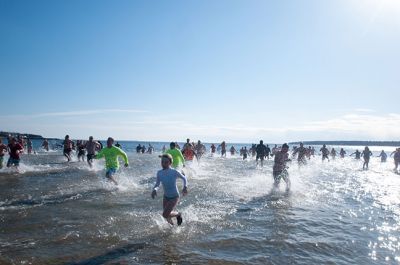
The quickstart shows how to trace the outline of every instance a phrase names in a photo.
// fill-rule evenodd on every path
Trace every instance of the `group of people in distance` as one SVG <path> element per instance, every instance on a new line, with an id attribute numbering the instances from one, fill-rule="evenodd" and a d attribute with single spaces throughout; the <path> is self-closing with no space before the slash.
<path id="1" fill-rule="evenodd" d="M 205 146 L 200 140 L 196 143 L 192 142 L 188 138 L 182 148 L 175 142 L 171 142 L 168 150 L 165 146 L 162 148 L 161 163 L 161 169 L 157 173 L 157 178 L 151 194 L 153 200 L 157 195 L 158 190 L 161 184 L 164 190 L 163 205 L 163 216 L 169 224 L 174 225 L 173 218 L 179 226 L 182 222 L 182 214 L 175 210 L 177 203 L 179 202 L 180 194 L 177 187 L 177 179 L 182 179 L 183 183 L 182 195 L 186 195 L 188 192 L 187 188 L 188 182 L 183 169 L 187 161 L 200 160 L 203 155 L 208 151 Z M 89 167 L 93 167 L 93 159 L 105 159 L 106 179 L 118 186 L 115 175 L 120 167 L 118 157 L 122 158 L 125 167 L 129 166 L 128 156 L 122 149 L 118 142 L 114 145 L 114 138 L 108 137 L 106 147 L 103 147 L 100 141 L 95 141 L 91 135 L 87 141 L 78 140 L 75 144 L 67 134 L 62 144 L 63 150 L 63 154 L 67 159 L 67 161 L 71 161 L 72 151 L 76 149 L 78 160 L 84 161 L 85 153 Z M 286 143 L 279 147 L 276 144 L 272 149 L 261 140 L 258 145 L 252 145 L 248 150 L 246 146 L 240 149 L 240 155 L 246 160 L 250 154 L 256 159 L 256 166 L 260 161 L 262 166 L 265 159 L 269 159 L 273 157 L 273 162 L 272 173 L 274 181 L 274 188 L 278 188 L 282 179 L 286 184 L 286 190 L 289 191 L 291 186 L 288 170 L 287 162 L 292 160 L 289 157 L 289 147 Z M 0 137 L 0 168 L 3 168 L 4 153 L 9 152 L 9 158 L 7 163 L 7 167 L 15 166 L 17 169 L 20 162 L 20 156 L 26 148 L 30 154 L 32 151 L 32 141 L 26 141 L 21 137 L 16 138 L 9 136 L 7 145 L 3 143 Z M 299 165 L 302 165 L 315 154 L 315 149 L 311 146 L 307 148 L 301 142 L 299 147 L 293 147 L 292 154 L 292 159 L 297 159 Z M 362 152 L 356 151 L 349 156 L 355 155 L 356 159 L 364 158 L 363 169 L 367 169 L 372 153 L 367 146 Z M 322 157 L 322 161 L 336 158 L 336 150 L 333 148 L 329 151 L 325 144 L 320 150 Z M 219 150 L 222 157 L 226 157 L 227 146 L 225 140 L 217 147 L 212 143 L 210 150 L 212 156 Z M 391 154 L 394 158 L 396 173 L 400 162 L 400 148 L 396 148 Z M 147 147 L 139 145 L 135 150 L 139 153 L 145 153 Z M 386 162 L 387 156 L 383 149 L 379 156 L 382 162 Z M 42 148 L 49 151 L 49 142 L 45 139 L 42 144 Z M 339 153 L 340 157 L 344 158 L 346 153 L 342 147 Z M 146 153 L 152 153 L 154 149 L 150 143 Z M 235 155 L 236 150 L 233 145 L 230 149 L 231 155 Z"/>

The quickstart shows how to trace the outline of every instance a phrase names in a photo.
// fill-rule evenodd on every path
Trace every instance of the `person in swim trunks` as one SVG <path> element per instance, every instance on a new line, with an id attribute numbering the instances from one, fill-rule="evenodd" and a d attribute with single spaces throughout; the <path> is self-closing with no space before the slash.
<path id="1" fill-rule="evenodd" d="M 0 137 L 0 169 L 4 168 L 3 167 L 4 157 L 6 151 L 7 153 L 8 148 L 7 147 L 3 142 L 2 144 L 2 140 Z"/>
<path id="2" fill-rule="evenodd" d="M 358 151 L 358 148 L 354 153 L 350 154 L 350 156 L 355 155 L 355 159 L 357 159 L 357 160 L 361 158 L 361 152 Z"/>
<path id="3" fill-rule="evenodd" d="M 381 162 L 383 162 L 381 163 L 386 162 L 387 158 L 387 155 L 383 149 L 378 157 L 381 157 Z"/>
<path id="4" fill-rule="evenodd" d="M 67 135 L 66 134 L 65 139 L 63 142 L 63 153 L 65 157 L 66 157 L 68 162 L 72 161 L 71 160 L 71 153 L 74 148 L 74 142 L 69 139 L 69 135 Z"/>
<path id="5" fill-rule="evenodd" d="M 306 162 L 306 157 L 308 150 L 305 148 L 303 143 L 300 143 L 300 147 L 296 149 L 293 153 L 293 155 L 294 155 L 298 154 L 297 159 L 299 165 L 304 165 L 308 162 Z"/>
<path id="6" fill-rule="evenodd" d="M 116 185 L 118 185 L 117 181 L 115 180 L 114 175 L 117 171 L 119 168 L 119 164 L 118 157 L 122 157 L 125 163 L 124 166 L 128 168 L 128 158 L 125 152 L 123 151 L 119 148 L 113 145 L 114 141 L 114 139 L 110 137 L 107 140 L 107 146 L 100 151 L 94 158 L 99 159 L 104 157 L 106 161 L 106 178 L 113 182 Z"/>
<path id="7" fill-rule="evenodd" d="M 340 157 L 343 158 L 344 158 L 346 153 L 343 148 L 341 148 L 340 153 Z"/>
<path id="8" fill-rule="evenodd" d="M 90 136 L 88 141 L 86 142 L 85 147 L 85 148 L 87 152 L 87 161 L 90 167 L 94 166 L 93 165 L 93 159 L 94 159 L 96 154 L 96 150 L 100 149 L 101 147 L 99 143 L 93 140 L 93 136 Z"/>
<path id="9" fill-rule="evenodd" d="M 23 151 L 23 146 L 19 143 L 17 142 L 16 138 L 12 138 L 10 143 L 8 144 L 9 154 L 10 156 L 7 163 L 7 167 L 16 166 L 14 167 L 18 168 L 20 161 L 20 153 L 24 152 Z"/>
<path id="10" fill-rule="evenodd" d="M 281 150 L 275 153 L 273 169 L 274 187 L 274 188 L 278 188 L 281 180 L 282 178 L 286 183 L 286 191 L 290 190 L 291 183 L 289 177 L 289 173 L 288 173 L 286 164 L 289 160 L 290 161 L 288 152 L 289 148 L 289 146 L 285 143 L 284 145 L 283 143 Z"/>
<path id="11" fill-rule="evenodd" d="M 44 139 L 42 144 L 42 148 L 46 150 L 47 151 L 49 151 L 49 144 L 47 139 Z"/>
<path id="12" fill-rule="evenodd" d="M 155 185 L 151 194 L 151 197 L 154 199 L 157 195 L 157 191 L 159 188 L 160 184 L 162 184 L 164 192 L 163 205 L 163 216 L 169 224 L 174 225 L 172 218 L 177 218 L 177 224 L 180 225 L 182 224 L 182 217 L 180 212 L 174 210 L 176 206 L 179 201 L 180 196 L 176 182 L 178 178 L 183 179 L 183 186 L 182 193 L 184 196 L 188 194 L 187 187 L 187 181 L 186 177 L 176 170 L 171 168 L 171 164 L 173 163 L 173 157 L 169 154 L 163 154 L 161 157 L 161 162 L 162 170 L 157 171 L 157 177 Z"/>

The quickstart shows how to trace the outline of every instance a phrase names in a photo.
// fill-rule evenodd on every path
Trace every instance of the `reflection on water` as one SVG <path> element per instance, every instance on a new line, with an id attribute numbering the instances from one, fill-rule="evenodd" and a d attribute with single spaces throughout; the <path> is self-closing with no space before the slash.
<path id="1" fill-rule="evenodd" d="M 130 168 L 122 168 L 117 178 L 120 184 L 118 188 L 104 180 L 103 162 L 99 161 L 92 170 L 84 162 L 65 163 L 60 151 L 35 155 L 24 155 L 20 174 L 4 169 L 0 170 L 0 264 L 27 264 L 200 264 L 206 263 L 217 264 L 328 264 L 391 264 L 400 262 L 400 193 L 400 177 L 392 172 L 392 163 L 380 163 L 377 157 L 372 158 L 369 171 L 362 171 L 362 162 L 348 158 L 322 163 L 319 157 L 312 159 L 307 165 L 300 167 L 293 162 L 289 169 L 293 189 L 288 193 L 284 192 L 284 184 L 279 191 L 272 191 L 272 161 L 266 161 L 264 168 L 256 167 L 254 160 L 243 161 L 238 157 L 205 157 L 200 164 L 192 163 L 189 176 L 189 195 L 183 198 L 178 206 L 184 217 L 184 226 L 171 228 L 161 217 L 161 195 L 155 200 L 150 199 L 150 193 L 159 165 L 158 155 L 139 155 L 129 152 Z"/>

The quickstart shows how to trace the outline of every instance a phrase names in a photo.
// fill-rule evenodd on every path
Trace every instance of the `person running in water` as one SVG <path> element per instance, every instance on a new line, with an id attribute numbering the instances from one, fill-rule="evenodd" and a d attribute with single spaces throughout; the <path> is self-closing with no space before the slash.
<path id="1" fill-rule="evenodd" d="M 151 197 L 154 199 L 157 195 L 157 191 L 159 188 L 160 184 L 162 184 L 164 192 L 163 203 L 163 213 L 162 215 L 170 225 L 174 225 L 172 218 L 176 218 L 178 226 L 182 224 L 182 214 L 174 210 L 179 201 L 180 196 L 176 182 L 178 178 L 183 179 L 183 186 L 182 193 L 184 196 L 188 194 L 187 187 L 187 178 L 178 171 L 170 167 L 173 162 L 173 157 L 169 154 L 163 154 L 161 157 L 161 162 L 162 170 L 157 171 L 157 177 L 155 185 L 151 194 Z"/>
<path id="2" fill-rule="evenodd" d="M 182 152 L 183 158 L 184 156 L 185 161 L 193 161 L 193 160 L 195 156 L 198 161 L 198 157 L 195 151 L 194 152 L 194 148 L 190 145 L 186 145 L 183 150 Z"/>
<path id="3" fill-rule="evenodd" d="M 273 169 L 274 187 L 275 189 L 278 188 L 282 177 L 286 184 L 286 191 L 289 191 L 290 189 L 291 184 L 287 170 L 286 162 L 290 161 L 288 152 L 289 148 L 289 146 L 285 143 L 284 145 L 283 143 L 281 150 L 275 153 Z"/>
<path id="4" fill-rule="evenodd" d="M 117 144 L 116 142 L 115 146 L 121 149 L 122 147 L 117 140 Z"/>
<path id="5" fill-rule="evenodd" d="M 343 148 L 341 148 L 340 153 L 340 157 L 343 158 L 344 158 L 346 153 Z"/>
<path id="6" fill-rule="evenodd" d="M 69 139 L 69 135 L 67 135 L 66 134 L 65 139 L 63 142 L 63 153 L 65 157 L 66 157 L 68 162 L 72 161 L 71 160 L 71 153 L 74 148 L 74 142 Z"/>
<path id="7" fill-rule="evenodd" d="M 320 150 L 322 154 L 322 160 L 323 162 L 326 158 L 329 162 L 329 156 L 328 158 L 329 152 L 328 148 L 327 150 L 325 143 L 322 148 Z"/>
<path id="8" fill-rule="evenodd" d="M 166 146 L 164 144 L 162 148 L 162 153 L 165 153 L 166 149 Z"/>
<path id="9" fill-rule="evenodd" d="M 293 155 L 294 155 L 298 154 L 297 159 L 299 165 L 304 165 L 308 162 L 306 162 L 306 157 L 308 150 L 304 147 L 303 143 L 300 143 L 300 147 L 299 147 L 294 151 Z"/>
<path id="10" fill-rule="evenodd" d="M 119 163 L 118 158 L 119 156 L 123 158 L 125 165 L 123 166 L 128 167 L 129 165 L 128 158 L 125 152 L 119 148 L 113 145 L 114 141 L 114 139 L 110 137 L 107 140 L 107 146 L 100 151 L 95 157 L 97 159 L 103 158 L 104 156 L 106 163 L 106 178 L 113 182 L 116 185 L 118 185 L 117 181 L 115 180 L 114 175 L 117 171 L 119 168 Z"/>
<path id="11" fill-rule="evenodd" d="M 378 157 L 381 157 L 381 162 L 386 162 L 387 158 L 387 155 L 383 149 Z"/>
<path id="12" fill-rule="evenodd" d="M 7 163 L 7 167 L 15 166 L 17 169 L 17 171 L 19 166 L 20 160 L 20 155 L 23 151 L 24 149 L 22 145 L 19 142 L 18 143 L 16 138 L 12 138 L 10 143 L 8 145 L 9 154 L 9 158 Z"/>
<path id="13" fill-rule="evenodd" d="M 330 153 L 333 160 L 334 158 L 335 160 L 336 154 L 336 150 L 333 148 L 332 148 Z"/>
<path id="14" fill-rule="evenodd" d="M 211 151 L 212 157 L 215 153 L 216 151 L 216 147 L 213 143 L 211 146 Z"/>
<path id="15" fill-rule="evenodd" d="M 7 152 L 8 148 L 7 147 L 3 142 L 2 144 L 2 140 L 0 137 L 0 169 L 4 168 L 3 167 L 3 164 L 5 152 Z"/>
<path id="16" fill-rule="evenodd" d="M 249 152 L 250 151 L 246 148 L 248 147 L 244 147 L 242 151 L 243 160 L 246 160 L 248 156 Z"/>
<path id="17" fill-rule="evenodd" d="M 82 140 L 78 140 L 80 141 L 77 141 L 77 147 L 78 153 L 77 158 L 78 156 L 78 161 L 84 161 L 85 151 L 85 145 Z"/>
<path id="18" fill-rule="evenodd" d="M 44 139 L 42 144 L 42 148 L 46 150 L 48 153 L 49 149 L 49 144 L 47 139 Z"/>
<path id="19" fill-rule="evenodd" d="M 204 144 L 202 144 L 200 140 L 198 140 L 197 145 L 196 144 L 195 149 L 197 160 L 201 160 L 200 159 L 206 152 L 206 148 Z"/>
<path id="20" fill-rule="evenodd" d="M 258 165 L 258 161 L 260 158 L 261 163 L 261 167 L 263 167 L 263 162 L 267 153 L 267 149 L 265 145 L 263 144 L 263 140 L 260 140 L 260 142 L 256 147 L 256 165 Z"/>
<path id="21" fill-rule="evenodd" d="M 400 148 L 395 148 L 397 149 L 393 152 L 392 152 L 390 156 L 394 155 L 394 162 L 395 166 L 394 170 L 397 174 L 398 172 L 399 174 L 398 167 L 400 164 Z"/>
<path id="22" fill-rule="evenodd" d="M 85 144 L 85 148 L 87 152 L 87 161 L 90 167 L 94 166 L 93 165 L 93 159 L 94 159 L 96 154 L 96 150 L 101 150 L 101 147 L 99 143 L 93 140 L 93 136 L 90 136 L 88 141 Z"/>
<path id="23" fill-rule="evenodd" d="M 372 156 L 372 153 L 367 146 L 366 146 L 363 152 L 362 151 L 362 155 L 364 160 L 363 166 L 363 170 L 368 170 L 369 160 L 370 160 L 370 156 Z"/>
<path id="24" fill-rule="evenodd" d="M 357 160 L 361 158 L 361 152 L 358 151 L 358 148 L 354 153 L 350 154 L 350 156 L 355 155 L 355 159 L 357 159 Z"/>
<path id="25" fill-rule="evenodd" d="M 190 143 L 190 139 L 188 138 L 187 137 L 186 142 L 183 147 L 183 149 L 184 149 L 189 146 L 193 147 L 194 146 Z"/>
<path id="26" fill-rule="evenodd" d="M 28 138 L 27 141 L 27 148 L 28 154 L 31 154 L 33 149 L 33 147 L 32 142 L 30 138 Z"/>
<path id="27" fill-rule="evenodd" d="M 172 166 L 174 169 L 178 169 L 182 167 L 185 167 L 185 160 L 180 150 L 176 148 L 176 143 L 172 142 L 170 144 L 170 149 L 167 150 L 166 153 L 171 155 L 173 159 L 172 162 Z"/>
<path id="28" fill-rule="evenodd" d="M 230 153 L 232 157 L 233 156 L 236 154 L 236 150 L 234 146 L 233 145 L 230 149 Z"/>

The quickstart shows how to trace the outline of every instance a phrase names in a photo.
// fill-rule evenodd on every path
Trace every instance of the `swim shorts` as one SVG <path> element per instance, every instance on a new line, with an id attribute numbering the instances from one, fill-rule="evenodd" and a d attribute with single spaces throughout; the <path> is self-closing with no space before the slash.
<path id="1" fill-rule="evenodd" d="M 164 196 L 163 201 L 163 216 L 169 216 L 170 214 L 174 209 L 179 201 L 179 196 L 171 198 Z"/>
<path id="2" fill-rule="evenodd" d="M 114 175 L 116 173 L 117 169 L 113 168 L 109 168 L 107 169 L 106 170 L 106 177 Z"/>
<path id="3" fill-rule="evenodd" d="M 95 154 L 87 154 L 87 160 L 89 161 L 94 159 L 95 158 Z"/>
<path id="4" fill-rule="evenodd" d="M 7 168 L 8 167 L 15 165 L 13 166 L 19 166 L 20 159 L 14 159 L 10 157 L 8 160 L 7 164 Z"/>

